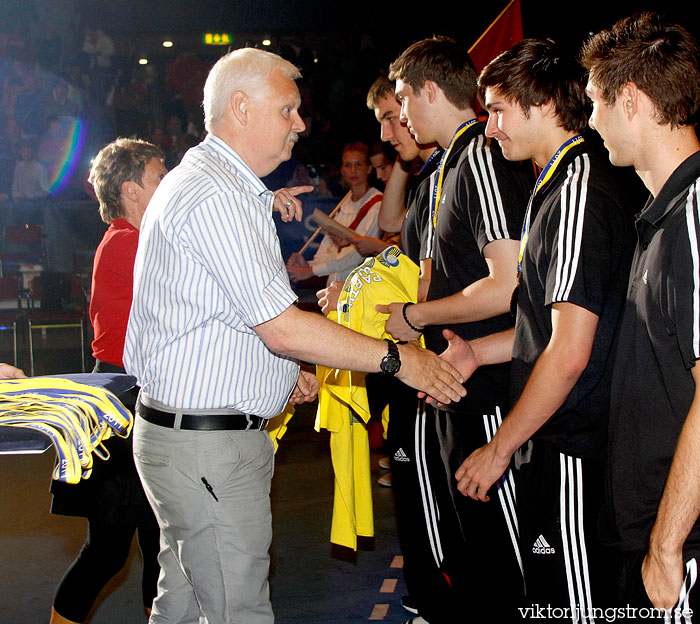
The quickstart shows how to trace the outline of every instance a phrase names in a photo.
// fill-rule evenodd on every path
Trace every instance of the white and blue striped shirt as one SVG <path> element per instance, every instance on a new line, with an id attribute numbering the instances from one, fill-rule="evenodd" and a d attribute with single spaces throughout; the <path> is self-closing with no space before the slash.
<path id="1" fill-rule="evenodd" d="M 202 143 L 188 151 L 181 163 L 164 178 L 151 200 L 142 222 L 134 276 L 134 296 L 125 343 L 124 364 L 150 398 L 177 409 L 212 409 L 231 408 L 269 418 L 281 412 L 298 378 L 298 364 L 269 351 L 252 328 L 279 315 L 295 301 L 283 261 L 272 215 L 273 195 L 235 152 L 220 139 L 210 134 Z"/>

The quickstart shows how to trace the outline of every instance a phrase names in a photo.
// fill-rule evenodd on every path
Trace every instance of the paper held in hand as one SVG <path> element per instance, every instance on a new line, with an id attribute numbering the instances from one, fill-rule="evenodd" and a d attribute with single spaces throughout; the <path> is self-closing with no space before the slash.
<path id="1" fill-rule="evenodd" d="M 360 236 L 357 232 L 340 224 L 331 218 L 318 208 L 315 208 L 310 218 L 317 223 L 322 229 L 332 234 L 349 242 Z"/>

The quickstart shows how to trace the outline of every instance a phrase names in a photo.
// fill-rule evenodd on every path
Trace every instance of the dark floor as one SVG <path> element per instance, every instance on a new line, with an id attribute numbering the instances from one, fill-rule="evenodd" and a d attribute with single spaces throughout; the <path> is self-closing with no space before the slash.
<path id="1" fill-rule="evenodd" d="M 278 451 L 272 491 L 274 533 L 271 575 L 272 600 L 278 624 L 300 624 L 380 621 L 392 624 L 402 622 L 410 616 L 398 604 L 404 588 L 394 522 L 392 490 L 374 485 L 375 537 L 368 549 L 354 553 L 332 547 L 328 540 L 331 522 L 333 479 L 327 434 L 313 432 L 314 409 L 297 410 Z M 49 515 L 50 498 L 48 487 L 54 458 L 52 450 L 40 455 L 0 456 L 0 624 L 33 624 L 47 622 L 55 587 L 84 540 L 85 520 Z M 102 593 L 89 620 L 93 624 L 146 623 L 140 604 L 138 548 L 132 546 L 132 554 L 126 567 Z M 40 354 L 42 373 L 74 372 L 75 353 Z M 375 477 L 382 473 L 376 467 L 379 453 L 372 454 Z"/>

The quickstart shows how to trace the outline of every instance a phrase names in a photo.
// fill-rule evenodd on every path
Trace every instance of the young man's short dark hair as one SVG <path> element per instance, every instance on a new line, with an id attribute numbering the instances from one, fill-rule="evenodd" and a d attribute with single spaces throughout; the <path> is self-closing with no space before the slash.
<path id="1" fill-rule="evenodd" d="M 390 66 L 389 80 L 401 80 L 412 88 L 414 92 L 420 91 L 428 80 L 436 83 L 444 93 L 448 101 L 461 110 L 473 107 L 476 96 L 476 71 L 467 51 L 453 39 L 443 36 L 438 36 L 419 41 L 408 47 Z"/>
<path id="2" fill-rule="evenodd" d="M 370 158 L 376 155 L 381 155 L 385 156 L 388 161 L 393 162 L 396 157 L 396 153 L 393 147 L 392 147 L 386 142 L 377 142 L 372 144 L 369 150 L 368 154 Z"/>
<path id="3" fill-rule="evenodd" d="M 614 104 L 623 87 L 628 83 L 633 83 L 650 98 L 656 109 L 661 125 L 671 124 L 676 127 L 697 123 L 700 106 L 700 50 L 694 37 L 680 25 L 667 21 L 660 14 L 645 12 L 621 20 L 610 29 L 599 32 L 584 45 L 581 56 L 582 63 L 589 71 L 592 82 L 599 88 L 603 98 L 610 105 Z"/>
<path id="4" fill-rule="evenodd" d="M 530 107 L 552 103 L 559 119 L 559 125 L 566 130 L 579 133 L 585 130 L 588 122 L 587 105 L 583 68 L 575 60 L 564 55 L 557 44 L 552 40 L 525 39 L 491 61 L 482 71 L 478 81 L 479 96 L 484 99 L 486 89 L 490 87 L 498 91 L 508 100 L 519 105 L 528 116 Z"/>
<path id="5" fill-rule="evenodd" d="M 394 97 L 395 89 L 395 81 L 390 80 L 388 77 L 382 75 L 377 78 L 371 86 L 368 92 L 366 100 L 367 107 L 372 110 L 378 106 L 381 99 L 385 97 Z"/>

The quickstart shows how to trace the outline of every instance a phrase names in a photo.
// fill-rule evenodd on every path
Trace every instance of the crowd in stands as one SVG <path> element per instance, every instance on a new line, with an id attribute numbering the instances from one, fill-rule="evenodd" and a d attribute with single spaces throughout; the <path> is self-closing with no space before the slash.
<path id="1" fill-rule="evenodd" d="M 227 48 L 204 49 L 200 55 L 189 52 L 162 54 L 141 66 L 135 53 L 109 32 L 109 26 L 88 21 L 77 9 L 67 29 L 39 17 L 30 2 L 25 10 L 14 9 L 0 17 L 0 201 L 38 199 L 50 195 L 55 199 L 86 199 L 84 184 L 92 158 L 102 146 L 119 136 L 147 139 L 163 149 L 168 169 L 178 164 L 183 154 L 204 137 L 201 91 L 209 68 Z M 372 118 L 366 114 L 363 97 L 381 65 L 371 42 L 365 37 L 356 41 L 332 40 L 322 54 L 293 35 L 274 41 L 271 49 L 301 67 L 302 112 L 306 126 L 292 158 L 264 181 L 273 189 L 298 179 L 309 180 L 318 190 L 317 195 L 338 197 L 342 192 L 338 156 L 346 141 L 373 137 Z M 52 172 L 58 171 L 74 140 L 76 118 L 86 136 L 81 158 L 69 184 L 57 194 L 52 185 Z M 30 168 L 26 164 L 17 169 L 17 163 L 28 161 L 20 153 L 20 145 L 33 154 Z M 16 170 L 21 172 L 16 191 L 12 189 Z"/>

